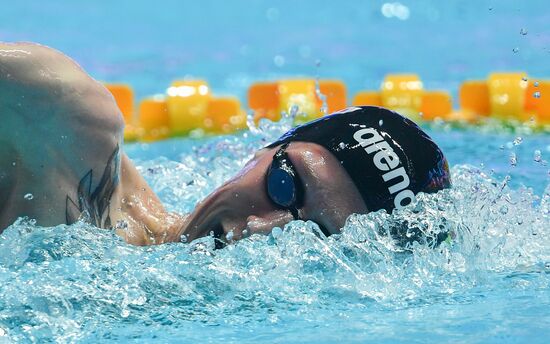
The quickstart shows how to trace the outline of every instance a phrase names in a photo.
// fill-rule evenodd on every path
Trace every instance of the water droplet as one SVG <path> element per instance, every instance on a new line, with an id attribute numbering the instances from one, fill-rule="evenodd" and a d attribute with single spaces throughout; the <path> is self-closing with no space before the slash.
<path id="1" fill-rule="evenodd" d="M 522 225 L 523 223 L 523 218 L 519 217 L 517 217 L 517 223 L 518 225 Z"/>
<path id="2" fill-rule="evenodd" d="M 233 231 L 229 231 L 226 235 L 226 240 L 231 241 L 232 241 L 234 237 L 234 233 Z"/>
<path id="3" fill-rule="evenodd" d="M 515 167 L 517 164 L 517 158 L 516 154 L 512 152 L 509 157 L 509 161 L 511 166 Z"/>
<path id="4" fill-rule="evenodd" d="M 539 97 L 540 99 L 541 95 L 540 91 L 537 91 L 533 93 L 533 97 L 538 99 Z"/>
<path id="5" fill-rule="evenodd" d="M 524 36 L 527 35 L 528 31 L 526 28 L 521 28 L 520 30 L 520 34 Z"/>
<path id="6" fill-rule="evenodd" d="M 281 237 L 283 233 L 282 229 L 279 227 L 274 227 L 271 233 L 273 238 L 277 239 Z"/>
<path id="7" fill-rule="evenodd" d="M 380 120 L 379 121 L 378 123 L 380 127 L 381 126 L 383 125 L 383 120 L 382 119 Z"/>
<path id="8" fill-rule="evenodd" d="M 522 81 L 527 82 L 528 81 L 527 77 L 522 77 Z"/>
<path id="9" fill-rule="evenodd" d="M 278 67 L 283 67 L 285 63 L 285 59 L 284 57 L 280 55 L 276 55 L 273 60 L 275 65 Z"/>
<path id="10" fill-rule="evenodd" d="M 340 142 L 339 144 L 339 148 L 341 149 L 345 149 L 346 147 L 345 143 L 344 142 Z"/>
<path id="11" fill-rule="evenodd" d="M 519 48 L 517 47 L 516 47 L 512 49 L 513 53 L 518 53 L 519 52 Z"/>
<path id="12" fill-rule="evenodd" d="M 24 199 L 28 200 L 32 200 L 34 197 L 35 196 L 31 193 L 28 193 L 24 195 Z"/>
<path id="13" fill-rule="evenodd" d="M 539 86 L 539 82 L 537 81 L 535 81 L 534 84 L 535 87 L 538 87 Z"/>
<path id="14" fill-rule="evenodd" d="M 186 243 L 188 240 L 188 238 L 186 234 L 184 234 L 180 236 L 180 241 L 184 243 Z"/>
<path id="15" fill-rule="evenodd" d="M 244 229 L 242 233 L 243 238 L 244 237 L 248 236 L 249 232 L 247 229 Z"/>
<path id="16" fill-rule="evenodd" d="M 542 160 L 542 154 L 540 150 L 535 150 L 534 153 L 534 160 L 535 162 L 540 163 Z"/>
<path id="17" fill-rule="evenodd" d="M 12 162 L 12 166 L 16 166 L 16 162 Z"/>
<path id="18" fill-rule="evenodd" d="M 508 207 L 505 205 L 504 205 L 500 208 L 499 212 L 500 210 L 500 213 L 504 215 L 508 213 Z"/>
<path id="19" fill-rule="evenodd" d="M 513 145 L 515 146 L 519 146 L 518 145 L 522 144 L 523 140 L 522 137 L 518 137 L 513 141 Z"/>
<path id="20" fill-rule="evenodd" d="M 505 146 L 504 148 L 504 145 L 502 145 L 498 148 L 500 148 L 500 150 L 504 150 Z"/>
<path id="21" fill-rule="evenodd" d="M 115 225 L 115 229 L 119 229 L 126 230 L 128 227 L 128 222 L 124 220 L 118 220 Z"/>

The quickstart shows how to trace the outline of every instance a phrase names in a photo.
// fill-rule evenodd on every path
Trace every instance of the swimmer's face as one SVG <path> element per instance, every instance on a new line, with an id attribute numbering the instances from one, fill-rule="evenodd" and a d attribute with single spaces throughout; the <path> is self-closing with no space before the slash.
<path id="1" fill-rule="evenodd" d="M 274 155 L 279 147 L 259 151 L 238 174 L 201 202 L 190 216 L 189 222 L 184 231 L 190 241 L 213 232 L 225 239 L 234 240 L 256 233 L 268 233 L 275 227 L 282 227 L 295 218 L 290 211 L 274 203 L 267 193 L 266 182 L 267 173 L 272 163 Z M 302 201 L 297 211 L 301 219 L 314 221 L 331 233 L 337 233 L 344 224 L 347 217 L 353 213 L 366 213 L 367 209 L 359 192 L 345 170 L 331 153 L 321 146 L 311 143 L 295 142 L 290 144 L 286 151 L 303 186 Z"/>

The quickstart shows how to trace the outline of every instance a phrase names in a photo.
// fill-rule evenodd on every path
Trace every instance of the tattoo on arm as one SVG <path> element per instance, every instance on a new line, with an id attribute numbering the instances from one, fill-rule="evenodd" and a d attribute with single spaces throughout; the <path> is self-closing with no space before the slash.
<path id="1" fill-rule="evenodd" d="M 115 150 L 109 158 L 98 186 L 92 192 L 92 184 L 93 170 L 91 169 L 80 181 L 78 185 L 77 192 L 78 202 L 76 202 L 67 195 L 66 200 L 66 223 L 71 224 L 82 218 L 93 225 L 102 228 L 111 228 L 110 209 L 110 202 L 115 189 L 119 181 L 119 165 L 120 163 L 119 150 L 118 144 Z"/>

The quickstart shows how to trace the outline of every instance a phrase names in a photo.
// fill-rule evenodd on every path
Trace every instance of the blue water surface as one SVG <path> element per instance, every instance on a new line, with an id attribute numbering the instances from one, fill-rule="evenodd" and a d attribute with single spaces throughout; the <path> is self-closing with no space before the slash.
<path id="1" fill-rule="evenodd" d="M 455 128 L 443 123 L 424 126 L 449 158 L 454 186 L 435 195 L 422 195 L 416 204 L 390 215 L 383 212 L 350 216 L 342 233 L 321 241 L 315 223 L 295 221 L 267 236 L 255 236 L 215 251 L 213 239 L 148 247 L 129 246 L 113 233 L 81 223 L 43 228 L 28 219 L 21 219 L 0 234 L 0 342 L 143 342 L 310 343 L 419 342 L 488 343 L 546 343 L 550 332 L 550 135 L 531 132 L 528 126 L 512 130 L 489 124 L 478 128 Z M 32 40 L 53 46 L 72 56 L 97 79 L 130 82 L 140 96 L 161 92 L 172 79 L 189 75 L 208 79 L 215 92 L 244 96 L 250 81 L 298 75 L 343 78 L 351 93 L 363 88 L 377 88 L 386 72 L 419 72 L 428 88 L 444 88 L 456 93 L 458 84 L 466 78 L 482 78 L 495 69 L 524 70 L 536 77 L 550 77 L 546 67 L 550 45 L 549 12 L 545 1 L 400 1 L 400 12 L 389 15 L 385 1 L 265 1 L 97 1 L 25 1 L 4 3 L 0 12 L 0 40 Z M 197 202 L 239 170 L 255 151 L 291 127 L 288 118 L 279 123 L 265 122 L 233 136 L 197 140 L 176 139 L 150 144 L 125 144 L 124 149 L 169 210 L 189 213 Z M 414 243 L 406 252 L 385 234 L 392 224 L 404 222 L 432 236 L 443 230 L 454 233 L 455 238 L 434 248 L 427 242 Z"/>

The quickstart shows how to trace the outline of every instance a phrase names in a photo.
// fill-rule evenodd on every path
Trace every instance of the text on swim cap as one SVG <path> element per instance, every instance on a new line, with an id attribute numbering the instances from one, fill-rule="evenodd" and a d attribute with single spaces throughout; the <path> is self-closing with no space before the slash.
<path id="1" fill-rule="evenodd" d="M 391 195 L 397 193 L 394 199 L 394 206 L 399 209 L 409 204 L 415 200 L 415 196 L 413 192 L 407 188 L 410 184 L 410 180 L 403 166 L 397 168 L 400 164 L 400 160 L 398 156 L 391 147 L 384 139 L 376 129 L 372 128 L 366 128 L 358 130 L 354 133 L 353 137 L 364 149 L 369 155 L 376 152 L 373 158 L 373 162 L 377 169 L 387 172 L 381 176 L 386 183 L 393 182 L 387 189 Z"/>

